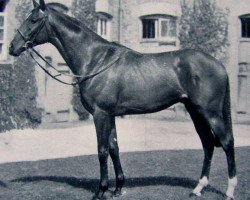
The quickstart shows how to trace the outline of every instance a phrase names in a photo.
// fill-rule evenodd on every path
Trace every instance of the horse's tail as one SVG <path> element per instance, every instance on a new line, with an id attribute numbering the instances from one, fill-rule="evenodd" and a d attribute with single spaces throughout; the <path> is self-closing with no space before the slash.
<path id="1" fill-rule="evenodd" d="M 226 91 L 224 99 L 223 108 L 222 112 L 225 125 L 225 128 L 226 134 L 232 134 L 232 125 L 231 108 L 230 91 L 230 89 L 229 78 L 227 77 Z"/>

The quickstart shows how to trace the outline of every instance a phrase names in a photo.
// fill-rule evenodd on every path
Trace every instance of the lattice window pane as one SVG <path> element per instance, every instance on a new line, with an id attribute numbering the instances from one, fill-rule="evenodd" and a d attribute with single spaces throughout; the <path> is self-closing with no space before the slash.
<path id="1" fill-rule="evenodd" d="M 242 37 L 245 38 L 250 38 L 250 18 L 243 18 L 241 19 L 242 25 Z"/>
<path id="2" fill-rule="evenodd" d="M 163 37 L 167 37 L 168 35 L 168 27 L 169 21 L 167 20 L 162 20 L 161 23 L 161 36 Z"/>
<path id="3" fill-rule="evenodd" d="M 0 27 L 3 27 L 4 25 L 4 16 L 0 16 Z"/>
<path id="4" fill-rule="evenodd" d="M 0 29 L 0 40 L 3 40 L 4 38 L 4 30 L 2 29 Z"/>
<path id="5" fill-rule="evenodd" d="M 157 20 L 153 19 L 144 19 L 142 20 L 143 30 L 143 38 L 155 38 L 155 34 L 156 36 L 155 31 L 156 33 L 155 28 L 155 21 Z"/>
<path id="6" fill-rule="evenodd" d="M 4 44 L 0 43 L 0 55 L 3 51 L 3 45 Z"/>
<path id="7" fill-rule="evenodd" d="M 170 19 L 169 24 L 169 36 L 171 37 L 175 37 L 176 35 L 176 28 L 177 30 L 176 24 L 176 20 L 174 19 Z"/>

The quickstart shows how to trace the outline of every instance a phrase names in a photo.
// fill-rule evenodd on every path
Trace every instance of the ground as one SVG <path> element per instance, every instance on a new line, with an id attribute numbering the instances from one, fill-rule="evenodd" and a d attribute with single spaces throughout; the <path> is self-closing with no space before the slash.
<path id="1" fill-rule="evenodd" d="M 45 127 L 35 130 L 12 131 L 0 135 L 0 185 L 0 199 L 75 199 L 91 199 L 98 187 L 99 177 L 99 166 L 96 151 L 96 141 L 93 123 L 89 122 L 82 124 L 73 124 L 63 128 L 58 124 L 57 128 Z M 150 200 L 209 199 L 224 199 L 227 183 L 227 168 L 225 154 L 220 148 L 215 151 L 211 170 L 210 185 L 201 198 L 189 197 L 189 194 L 197 183 L 201 171 L 203 156 L 199 139 L 195 132 L 191 122 L 169 122 L 157 120 L 141 119 L 128 119 L 118 119 L 117 125 L 119 141 L 121 152 L 121 160 L 126 178 L 123 196 L 117 199 L 128 200 L 146 199 Z M 236 149 L 236 155 L 239 183 L 235 193 L 236 200 L 250 200 L 250 192 L 249 188 L 250 180 L 250 137 L 248 125 L 234 125 Z M 114 174 L 111 161 L 110 168 L 111 190 L 114 185 Z"/>

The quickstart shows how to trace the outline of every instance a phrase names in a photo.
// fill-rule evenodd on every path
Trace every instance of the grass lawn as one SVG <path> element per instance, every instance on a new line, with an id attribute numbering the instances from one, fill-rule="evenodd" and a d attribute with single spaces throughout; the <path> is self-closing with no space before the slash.
<path id="1" fill-rule="evenodd" d="M 225 198 L 224 194 L 227 187 L 227 166 L 224 152 L 220 149 L 216 149 L 211 170 L 210 184 L 202 197 L 189 197 L 189 194 L 195 186 L 199 178 L 203 159 L 203 154 L 202 150 L 176 150 L 121 153 L 121 159 L 126 178 L 126 183 L 124 187 L 125 194 L 117 199 L 126 200 L 165 200 L 206 199 L 213 200 Z M 91 199 L 98 187 L 99 179 L 99 167 L 97 155 L 90 155 L 88 156 L 73 157 L 69 158 L 28 162 L 9 163 L 0 165 L 0 199 L 12 200 L 57 199 L 72 200 L 77 199 L 86 200 Z M 249 186 L 250 182 L 250 147 L 240 147 L 236 149 L 236 154 L 239 183 L 235 193 L 235 200 L 250 200 L 250 190 Z M 114 188 L 114 173 L 110 162 L 110 189 Z"/>

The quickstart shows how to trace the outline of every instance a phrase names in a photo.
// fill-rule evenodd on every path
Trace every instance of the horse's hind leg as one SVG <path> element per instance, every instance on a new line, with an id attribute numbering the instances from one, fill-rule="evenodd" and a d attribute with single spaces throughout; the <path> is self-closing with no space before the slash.
<path id="1" fill-rule="evenodd" d="M 112 118 L 111 127 L 111 132 L 109 140 L 109 151 L 111 158 L 113 162 L 114 167 L 116 176 L 116 188 L 114 192 L 114 196 L 118 196 L 121 195 L 121 190 L 125 181 L 125 180 L 122 168 L 120 161 L 119 153 L 119 149 L 117 139 L 117 135 L 115 121 L 115 117 Z"/>
<path id="2" fill-rule="evenodd" d="M 228 120 L 228 122 L 226 122 L 222 115 L 212 112 L 208 114 L 208 120 L 211 128 L 215 136 L 219 141 L 222 147 L 225 152 L 227 158 L 228 168 L 228 174 L 229 178 L 227 191 L 226 194 L 229 199 L 233 199 L 234 197 L 234 190 L 237 184 L 236 169 L 235 159 L 234 146 L 234 142 L 232 130 L 231 125 L 231 120 Z"/>
<path id="3" fill-rule="evenodd" d="M 208 185 L 208 182 L 211 164 L 213 154 L 214 150 L 214 141 L 212 133 L 210 128 L 204 116 L 191 106 L 187 104 L 186 103 L 186 107 L 189 112 L 192 119 L 194 123 L 195 128 L 201 140 L 203 147 L 204 153 L 204 157 L 203 166 L 199 182 L 197 186 L 194 189 L 192 193 L 193 194 L 200 197 L 202 189 Z"/>

